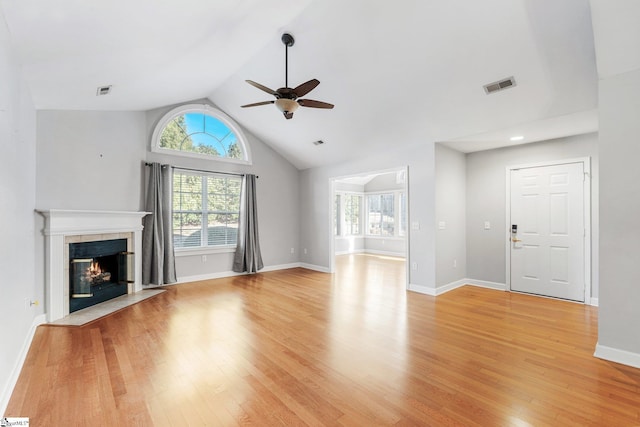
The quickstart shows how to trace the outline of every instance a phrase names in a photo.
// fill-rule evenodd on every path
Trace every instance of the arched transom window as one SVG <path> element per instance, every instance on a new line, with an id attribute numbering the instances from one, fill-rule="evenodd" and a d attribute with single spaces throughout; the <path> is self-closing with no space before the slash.
<path id="1" fill-rule="evenodd" d="M 191 104 L 178 107 L 170 111 L 159 121 L 152 138 L 152 147 L 153 151 L 169 153 L 194 157 L 202 157 L 241 163 L 250 163 L 250 156 L 248 144 L 239 128 L 230 118 L 220 111 L 207 105 L 199 105 Z"/>

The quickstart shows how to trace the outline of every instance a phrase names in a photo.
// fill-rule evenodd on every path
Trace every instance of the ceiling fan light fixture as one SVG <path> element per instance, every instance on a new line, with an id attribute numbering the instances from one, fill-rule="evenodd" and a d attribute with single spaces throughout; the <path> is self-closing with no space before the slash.
<path id="1" fill-rule="evenodd" d="M 275 100 L 275 104 L 278 109 L 283 113 L 293 113 L 299 106 L 299 105 L 295 100 L 283 98 L 282 98 Z"/>
<path id="2" fill-rule="evenodd" d="M 309 93 L 321 83 L 316 79 L 312 79 L 294 88 L 288 87 L 288 48 L 294 44 L 294 38 L 290 34 L 286 33 L 282 37 L 282 41 L 285 46 L 285 87 L 274 90 L 251 80 L 246 80 L 247 83 L 271 95 L 275 96 L 276 101 L 265 101 L 242 105 L 241 108 L 253 107 L 270 104 L 275 104 L 279 111 L 281 111 L 286 119 L 292 119 L 294 112 L 299 106 L 323 109 L 331 109 L 335 106 L 329 103 L 308 99 L 298 99 Z"/>

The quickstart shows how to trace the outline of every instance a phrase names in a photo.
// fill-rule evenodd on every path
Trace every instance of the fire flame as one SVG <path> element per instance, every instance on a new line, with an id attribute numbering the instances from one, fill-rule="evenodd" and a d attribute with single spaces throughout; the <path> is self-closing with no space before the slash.
<path id="1" fill-rule="evenodd" d="M 97 261 L 93 260 L 89 268 L 89 272 L 91 276 L 95 276 L 100 274 L 103 272 L 101 267 L 99 263 Z"/>

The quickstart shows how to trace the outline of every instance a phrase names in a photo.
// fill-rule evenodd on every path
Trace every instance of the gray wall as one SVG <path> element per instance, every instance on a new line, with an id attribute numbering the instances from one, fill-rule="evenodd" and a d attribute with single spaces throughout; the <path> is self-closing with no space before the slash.
<path id="1" fill-rule="evenodd" d="M 640 360 L 640 335 L 637 331 L 640 324 L 640 287 L 637 282 L 640 275 L 640 227 L 637 222 L 640 217 L 640 168 L 638 164 L 640 157 L 640 68 L 632 71 L 605 78 L 600 80 L 599 98 L 601 186 L 602 190 L 600 209 L 601 222 L 600 297 L 598 344 L 618 350 L 634 353 L 636 365 Z"/>
<path id="2" fill-rule="evenodd" d="M 153 128 L 162 115 L 175 106 L 165 108 L 146 112 L 62 111 L 40 111 L 38 115 L 37 206 L 44 209 L 143 210 L 145 161 L 153 161 L 209 171 L 252 173 L 258 175 L 258 205 L 261 246 L 265 268 L 298 262 L 299 229 L 298 198 L 298 170 L 259 140 L 245 132 L 253 155 L 253 165 L 240 165 L 203 159 L 185 158 L 149 152 Z M 202 254 L 176 257 L 176 266 L 179 279 L 210 276 L 231 271 L 233 253 L 210 253 L 203 259 Z"/>
<path id="3" fill-rule="evenodd" d="M 467 278 L 506 284 L 505 234 L 506 220 L 506 167 L 536 162 L 587 157 L 591 157 L 592 173 L 592 298 L 598 298 L 598 261 L 599 217 L 598 213 L 599 193 L 599 185 L 598 138 L 597 134 L 586 134 L 554 140 L 468 154 L 466 175 L 467 191 Z M 484 230 L 484 221 L 491 221 L 491 230 Z"/>
<path id="4" fill-rule="evenodd" d="M 78 209 L 132 211 L 140 210 L 143 169 L 140 164 L 145 154 L 145 115 L 141 112 L 67 111 L 56 111 L 40 110 L 37 115 L 37 206 L 43 209 Z"/>
<path id="5" fill-rule="evenodd" d="M 466 196 L 467 192 L 466 171 L 466 159 L 464 154 L 436 143 L 435 152 L 435 186 L 436 220 L 434 226 L 436 230 L 436 286 L 442 286 L 466 278 L 467 269 L 466 264 L 467 260 L 466 249 Z M 441 221 L 445 223 L 445 229 L 439 229 L 438 225 Z"/>
<path id="6" fill-rule="evenodd" d="M 409 226 L 413 221 L 419 224 L 419 230 L 409 230 L 410 262 L 416 262 L 417 270 L 410 271 L 409 284 L 435 289 L 435 253 L 434 218 L 435 214 L 434 201 L 434 144 L 430 142 L 421 142 L 406 150 L 399 151 L 392 149 L 343 164 L 305 170 L 300 172 L 300 216 L 306 221 L 301 226 L 301 248 L 307 249 L 307 254 L 301 253 L 301 261 L 322 270 L 328 271 L 331 267 L 332 255 L 331 250 L 332 226 L 330 209 L 332 209 L 330 179 L 336 177 L 363 174 L 368 172 L 408 167 L 409 209 Z"/>
<path id="7" fill-rule="evenodd" d="M 13 384 L 17 377 L 18 362 L 28 347 L 27 339 L 43 313 L 43 288 L 35 286 L 35 242 L 34 214 L 36 187 L 36 147 L 35 128 L 36 114 L 29 92 L 20 74 L 20 68 L 13 57 L 5 24 L 0 26 L 0 79 L 2 86 L 0 93 L 0 221 L 0 268 L 2 274 L 0 281 L 0 311 L 2 318 L 0 325 L 0 416 L 4 413 Z M 40 300 L 40 306 L 29 306 L 28 301 L 34 299 Z M 0 9 L 0 23 L 5 21 Z"/>

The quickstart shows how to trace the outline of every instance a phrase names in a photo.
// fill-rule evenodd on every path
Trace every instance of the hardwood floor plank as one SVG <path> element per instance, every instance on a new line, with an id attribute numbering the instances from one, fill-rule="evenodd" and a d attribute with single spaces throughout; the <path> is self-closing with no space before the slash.
<path id="1" fill-rule="evenodd" d="M 146 426 L 189 425 L 238 426 L 303 425 L 489 426 L 500 425 L 640 425 L 640 370 L 593 358 L 597 335 L 597 308 L 532 296 L 465 286 L 435 298 L 405 291 L 405 262 L 388 257 L 352 255 L 337 257 L 337 274 L 330 275 L 301 268 L 171 286 L 158 296 L 81 327 L 38 327 L 5 416 L 28 416 L 33 425 L 133 425 Z"/>

